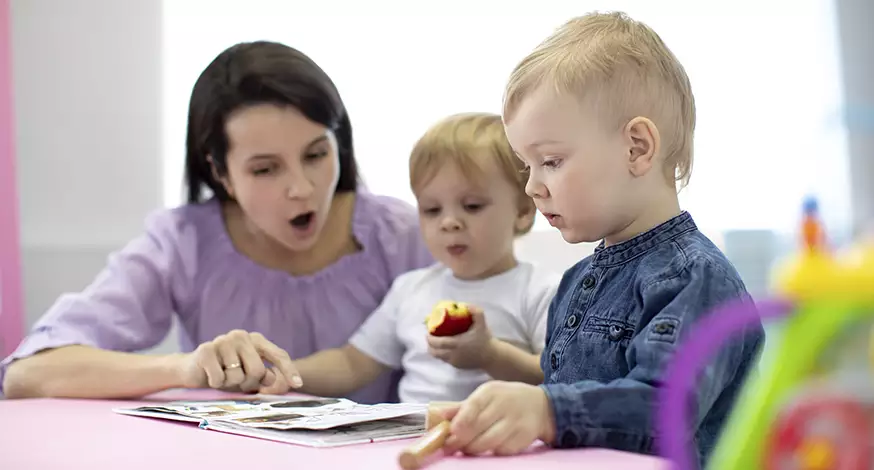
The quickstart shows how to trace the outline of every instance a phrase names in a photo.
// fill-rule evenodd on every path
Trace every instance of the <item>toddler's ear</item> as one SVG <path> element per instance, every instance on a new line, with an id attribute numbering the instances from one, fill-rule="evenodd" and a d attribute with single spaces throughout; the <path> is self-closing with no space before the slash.
<path id="1" fill-rule="evenodd" d="M 653 167 L 660 145 L 660 137 L 658 129 L 650 119 L 638 116 L 630 120 L 625 129 L 625 135 L 628 146 L 627 153 L 629 168 L 632 175 L 639 177 L 645 175 Z"/>
<path id="2" fill-rule="evenodd" d="M 532 199 L 525 195 L 521 201 L 518 215 L 514 227 L 517 234 L 524 234 L 531 230 L 534 223 L 537 211 Z"/>

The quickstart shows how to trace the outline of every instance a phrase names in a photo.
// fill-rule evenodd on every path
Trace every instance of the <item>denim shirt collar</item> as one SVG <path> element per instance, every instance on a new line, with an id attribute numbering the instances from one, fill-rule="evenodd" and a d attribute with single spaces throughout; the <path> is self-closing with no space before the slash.
<path id="1" fill-rule="evenodd" d="M 697 226 L 691 216 L 686 210 L 678 215 L 655 227 L 624 242 L 606 247 L 603 239 L 595 249 L 592 265 L 603 267 L 621 265 L 656 248 L 662 244 L 690 231 L 697 230 Z"/>

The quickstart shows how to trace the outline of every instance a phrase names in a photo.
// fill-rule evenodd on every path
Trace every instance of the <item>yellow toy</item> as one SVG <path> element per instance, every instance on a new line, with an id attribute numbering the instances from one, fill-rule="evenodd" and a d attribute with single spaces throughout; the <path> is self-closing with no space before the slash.
<path id="1" fill-rule="evenodd" d="M 664 437 L 662 454 L 673 462 L 677 470 L 691 470 L 695 467 L 687 427 L 687 399 L 698 373 L 725 342 L 752 322 L 780 319 L 786 323 L 772 362 L 759 365 L 758 374 L 750 376 L 709 462 L 707 470 L 874 470 L 874 335 L 874 243 L 864 243 L 841 255 L 834 255 L 826 249 L 815 200 L 805 202 L 802 230 L 803 249 L 775 272 L 776 298 L 757 301 L 754 309 L 750 303 L 727 305 L 701 321 L 679 350 L 667 371 L 659 415 L 659 425 Z"/>

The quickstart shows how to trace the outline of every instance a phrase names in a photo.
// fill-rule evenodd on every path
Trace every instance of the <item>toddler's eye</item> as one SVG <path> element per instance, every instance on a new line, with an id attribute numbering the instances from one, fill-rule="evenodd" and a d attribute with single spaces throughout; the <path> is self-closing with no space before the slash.
<path id="1" fill-rule="evenodd" d="M 550 168 L 556 168 L 560 165 L 561 161 L 558 159 L 552 159 L 550 160 L 545 160 L 542 164 L 543 167 Z"/>
<path id="2" fill-rule="evenodd" d="M 467 204 L 463 207 L 469 212 L 476 212 L 480 210 L 484 207 L 484 204 Z"/>
<path id="3" fill-rule="evenodd" d="M 430 216 L 434 216 L 438 214 L 439 214 L 439 208 L 426 208 L 422 210 L 423 214 Z"/>

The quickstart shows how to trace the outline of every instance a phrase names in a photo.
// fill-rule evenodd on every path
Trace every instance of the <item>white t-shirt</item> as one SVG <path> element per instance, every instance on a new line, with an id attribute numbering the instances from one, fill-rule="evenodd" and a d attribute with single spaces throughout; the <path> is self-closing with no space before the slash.
<path id="1" fill-rule="evenodd" d="M 448 300 L 469 303 L 482 308 L 491 335 L 532 353 L 540 353 L 545 346 L 545 333 L 548 308 L 560 280 L 559 276 L 540 271 L 528 263 L 521 263 L 511 270 L 484 280 L 464 281 L 454 277 L 449 269 L 439 264 L 406 273 L 397 278 L 378 309 L 371 315 L 349 341 L 351 345 L 383 364 L 395 369 L 402 369 L 404 373 L 399 385 L 399 398 L 404 403 L 426 403 L 430 401 L 459 401 L 468 397 L 477 387 L 491 379 L 483 370 L 461 370 L 428 354 L 426 317 L 439 301 Z"/>

